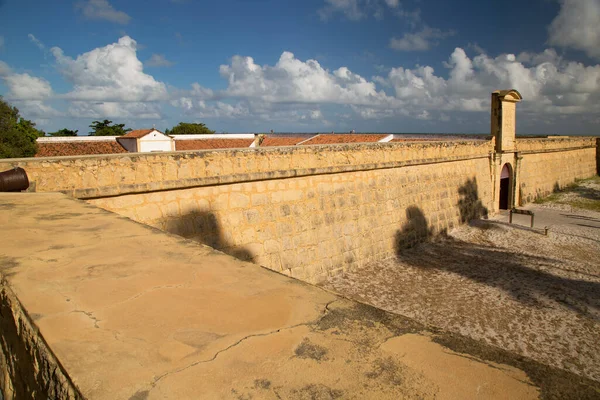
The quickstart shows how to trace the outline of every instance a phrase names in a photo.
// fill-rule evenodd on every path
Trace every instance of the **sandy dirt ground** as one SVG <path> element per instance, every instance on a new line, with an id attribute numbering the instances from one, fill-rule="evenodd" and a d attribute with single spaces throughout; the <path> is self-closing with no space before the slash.
<path id="1" fill-rule="evenodd" d="M 558 368 L 600 382 L 600 212 L 578 209 L 565 204 L 545 203 L 525 207 L 535 213 L 535 229 L 529 229 L 529 216 L 515 215 L 513 226 L 508 224 L 508 213 L 502 213 L 489 220 L 480 220 L 453 230 L 448 235 L 400 252 L 398 256 L 332 278 L 323 286 L 345 296 L 415 320 L 423 324 L 465 336 L 552 367 Z M 600 184 L 588 182 L 585 194 L 594 201 L 600 190 Z M 575 192 L 564 194 L 565 198 L 582 195 Z M 549 227 L 549 235 L 544 235 L 544 227 Z"/>

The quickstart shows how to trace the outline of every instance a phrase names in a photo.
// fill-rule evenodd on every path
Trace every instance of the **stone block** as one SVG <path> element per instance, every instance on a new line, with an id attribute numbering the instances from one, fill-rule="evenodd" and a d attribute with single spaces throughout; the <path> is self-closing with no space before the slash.
<path id="1" fill-rule="evenodd" d="M 242 233 L 240 237 L 240 243 L 243 244 L 251 243 L 255 241 L 256 237 L 255 229 L 251 228 L 247 228 L 242 231 Z"/>
<path id="2" fill-rule="evenodd" d="M 293 225 L 292 223 L 284 222 L 279 222 L 276 224 L 277 234 L 280 237 L 287 236 L 291 235 L 294 231 Z"/>
<path id="3" fill-rule="evenodd" d="M 269 254 L 278 253 L 281 251 L 282 247 L 280 242 L 276 240 L 266 240 L 264 243 L 264 248 L 266 253 Z"/>
<path id="4" fill-rule="evenodd" d="M 250 199 L 249 196 L 243 193 L 239 192 L 232 192 L 229 196 L 229 208 L 232 209 L 246 208 L 250 203 Z"/>
<path id="5" fill-rule="evenodd" d="M 197 201 L 193 199 L 181 199 L 179 202 L 181 216 L 185 216 L 189 214 L 196 213 L 199 211 L 197 205 Z"/>
<path id="6" fill-rule="evenodd" d="M 228 209 L 229 205 L 229 194 L 227 193 L 222 193 L 217 195 L 215 199 L 211 202 L 211 206 L 212 210 L 224 210 Z"/>
<path id="7" fill-rule="evenodd" d="M 256 224 L 260 222 L 260 214 L 258 210 L 254 209 L 248 209 L 244 211 L 243 212 L 244 217 L 248 224 Z"/>
<path id="8" fill-rule="evenodd" d="M 270 203 L 269 197 L 267 194 L 263 193 L 259 193 L 257 194 L 252 194 L 251 197 L 251 203 L 253 207 L 264 205 L 266 205 Z"/>
<path id="9" fill-rule="evenodd" d="M 302 190 L 287 190 L 283 192 L 283 201 L 290 202 L 299 201 L 303 199 L 303 194 Z"/>
<path id="10" fill-rule="evenodd" d="M 205 198 L 200 198 L 196 200 L 197 205 L 197 209 L 201 212 L 205 212 L 210 210 L 210 205 L 209 201 Z"/>
<path id="11" fill-rule="evenodd" d="M 182 215 L 181 214 L 178 201 L 172 201 L 172 202 L 161 205 L 161 209 L 165 218 L 174 218 L 179 217 Z"/>
<path id="12" fill-rule="evenodd" d="M 233 211 L 227 212 L 226 219 L 227 222 L 229 226 L 234 227 L 232 228 L 243 226 L 241 225 L 245 223 L 243 212 L 238 210 L 239 211 Z"/>

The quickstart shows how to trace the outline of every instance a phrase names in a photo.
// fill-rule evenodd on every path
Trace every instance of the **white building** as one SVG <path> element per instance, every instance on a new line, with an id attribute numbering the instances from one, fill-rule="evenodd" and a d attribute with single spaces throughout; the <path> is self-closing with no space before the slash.
<path id="1" fill-rule="evenodd" d="M 173 138 L 155 129 L 145 129 L 141 130 L 136 130 L 128 132 L 127 134 L 116 138 L 117 142 L 123 146 L 128 152 L 150 152 L 171 151 L 175 151 L 175 143 Z"/>

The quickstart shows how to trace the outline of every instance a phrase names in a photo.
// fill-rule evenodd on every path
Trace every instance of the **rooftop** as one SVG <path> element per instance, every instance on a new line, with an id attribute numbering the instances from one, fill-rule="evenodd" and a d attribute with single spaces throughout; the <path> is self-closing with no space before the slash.
<path id="1" fill-rule="evenodd" d="M 389 136 L 388 134 L 320 134 L 316 136 L 305 141 L 299 144 L 304 145 L 334 144 L 355 143 L 361 143 L 378 142 L 383 139 Z"/>
<path id="2" fill-rule="evenodd" d="M 133 130 L 122 136 L 119 138 L 141 138 L 152 132 L 156 130 L 157 129 L 142 129 L 138 130 Z"/>
<path id="3" fill-rule="evenodd" d="M 260 145 L 261 147 L 282 146 L 292 146 L 297 144 L 308 139 L 305 137 L 284 137 L 270 136 L 268 134 Z"/>
<path id="4" fill-rule="evenodd" d="M 38 151 L 35 157 L 48 157 L 67 156 L 90 155 L 110 154 L 121 153 L 128 153 L 119 143 L 112 139 L 113 140 L 99 141 L 76 141 L 54 142 L 38 142 Z"/>
<path id="5" fill-rule="evenodd" d="M 214 149 L 237 148 L 247 148 L 253 143 L 254 139 L 193 139 L 191 140 L 176 140 L 175 143 L 177 151 L 188 151 L 197 150 Z"/>

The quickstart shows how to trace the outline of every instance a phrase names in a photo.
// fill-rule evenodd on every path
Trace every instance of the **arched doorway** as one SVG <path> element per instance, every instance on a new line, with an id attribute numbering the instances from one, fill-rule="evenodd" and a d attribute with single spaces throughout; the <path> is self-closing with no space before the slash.
<path id="1" fill-rule="evenodd" d="M 507 209 L 511 208 L 511 194 L 512 172 L 512 168 L 510 164 L 506 163 L 501 170 L 500 181 L 499 209 L 507 210 Z"/>

